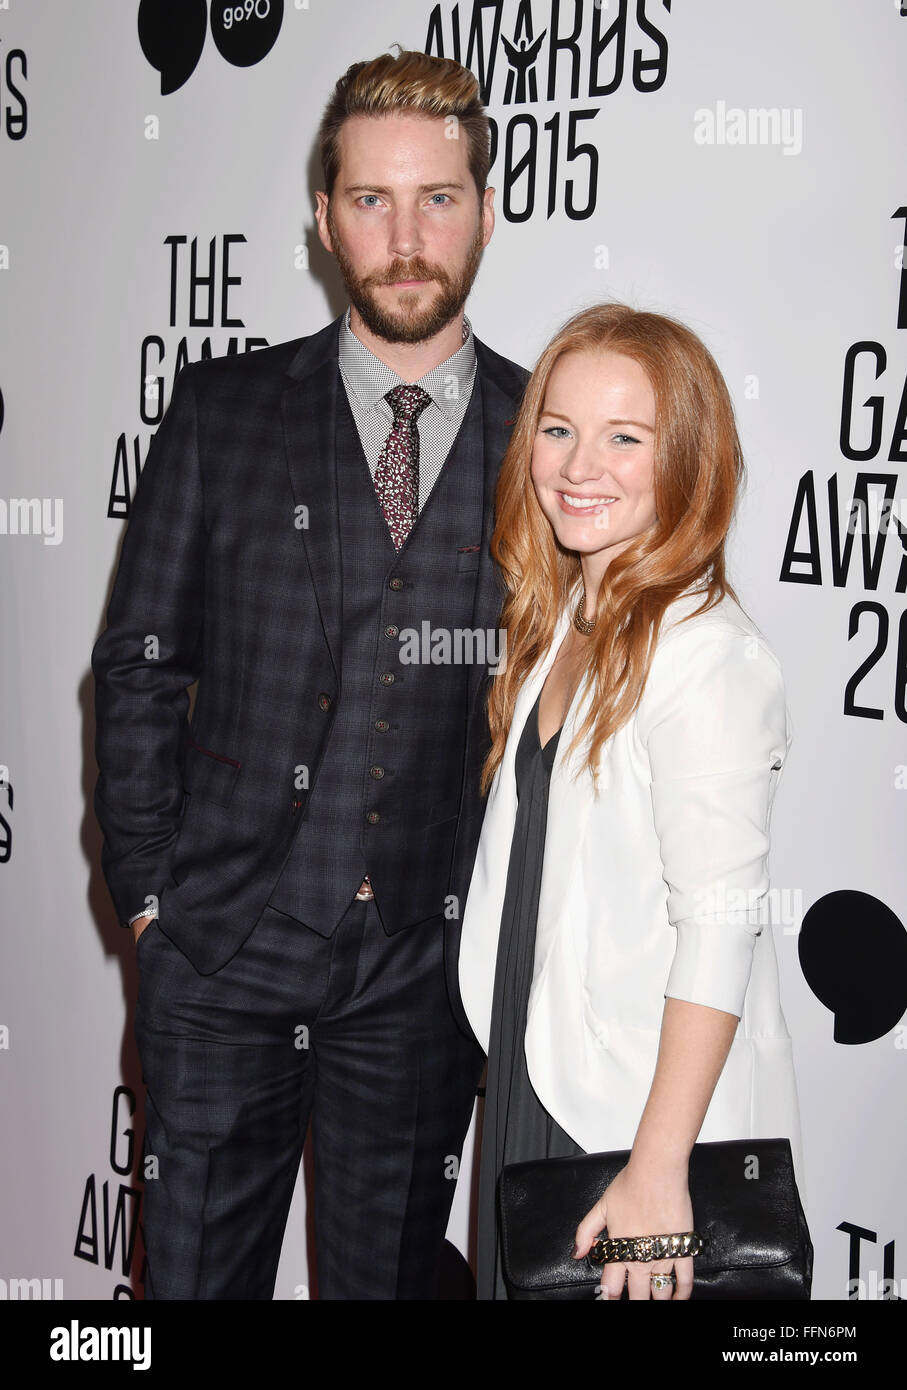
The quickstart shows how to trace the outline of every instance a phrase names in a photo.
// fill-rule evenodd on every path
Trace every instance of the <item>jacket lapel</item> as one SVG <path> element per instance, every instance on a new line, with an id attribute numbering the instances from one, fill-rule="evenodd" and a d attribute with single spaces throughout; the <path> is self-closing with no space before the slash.
<path id="1" fill-rule="evenodd" d="M 500 782 L 506 790 L 505 800 L 515 819 L 516 805 L 515 759 L 517 747 L 528 717 L 543 686 L 570 623 L 570 612 L 566 610 L 558 618 L 551 643 L 548 649 L 525 679 L 516 699 L 513 717 L 505 746 L 504 755 L 494 784 Z M 567 725 L 576 703 L 575 699 L 560 737 L 552 770 L 552 786 L 556 774 L 563 762 L 566 745 L 564 740 L 568 733 Z M 488 798 L 494 794 L 494 785 Z M 512 832 L 512 818 L 509 826 Z"/>
<path id="2" fill-rule="evenodd" d="M 477 369 L 475 389 L 481 390 L 484 483 L 483 510 L 483 529 L 472 619 L 473 628 L 497 627 L 505 592 L 488 549 L 495 522 L 495 494 L 500 465 L 507 447 L 518 402 L 498 383 L 484 345 L 476 338 Z M 479 661 L 470 665 L 467 676 L 469 718 L 472 718 L 478 688 L 485 674 L 485 668 Z"/>
<path id="3" fill-rule="evenodd" d="M 536 930 L 535 963 L 536 974 L 540 973 L 558 926 L 565 918 L 564 907 L 571 875 L 593 801 L 592 774 L 584 766 L 586 751 L 583 743 L 568 759 L 567 752 L 587 709 L 590 689 L 585 679 L 577 689 L 563 722 L 549 783 L 546 835 Z M 600 756 L 598 764 L 600 792 L 608 784 L 607 758 Z M 572 619 L 572 604 L 568 604 L 564 633 Z"/>
<path id="4" fill-rule="evenodd" d="M 337 581 L 341 564 L 335 438 L 338 338 L 342 315 L 324 329 L 306 340 L 286 371 L 293 380 L 283 395 L 281 402 L 288 468 L 295 505 L 308 510 L 300 514 L 306 524 L 298 527 L 338 683 L 341 663 L 341 638 L 340 587 Z"/>
<path id="5" fill-rule="evenodd" d="M 518 694 L 502 758 L 490 788 L 473 870 L 465 902 L 458 971 L 460 991 L 470 1025 L 487 1053 L 496 956 L 517 805 L 515 770 L 516 749 L 528 718 L 569 625 L 572 611 L 569 605 L 557 621 L 550 646 L 526 678 Z M 579 840 L 575 833 L 576 816 L 568 789 L 562 795 L 568 814 L 563 817 L 563 805 L 556 830 L 557 852 L 566 856 L 566 866 L 555 860 L 555 847 L 546 845 L 543 890 L 558 881 L 562 883 Z M 564 765 L 565 740 L 571 733 L 571 716 L 575 700 L 561 735 L 551 777 L 550 795 L 555 793 L 558 769 Z M 549 812 L 549 828 L 558 811 Z"/>

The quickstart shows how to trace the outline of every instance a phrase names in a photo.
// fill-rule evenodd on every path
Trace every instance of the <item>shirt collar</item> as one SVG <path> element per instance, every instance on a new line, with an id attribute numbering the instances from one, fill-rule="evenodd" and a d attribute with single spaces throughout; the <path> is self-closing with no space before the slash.
<path id="1" fill-rule="evenodd" d="M 339 364 L 345 380 L 363 407 L 367 409 L 380 401 L 390 414 L 390 408 L 382 397 L 392 388 L 405 383 L 397 373 L 379 358 L 355 335 L 350 326 L 350 311 L 349 306 L 341 321 L 339 340 Z M 464 314 L 462 346 L 447 359 L 426 373 L 415 383 L 430 395 L 434 403 L 451 419 L 456 419 L 458 409 L 469 390 L 476 366 L 475 340 L 470 322 Z M 451 377 L 456 378 L 457 388 L 451 392 Z"/>

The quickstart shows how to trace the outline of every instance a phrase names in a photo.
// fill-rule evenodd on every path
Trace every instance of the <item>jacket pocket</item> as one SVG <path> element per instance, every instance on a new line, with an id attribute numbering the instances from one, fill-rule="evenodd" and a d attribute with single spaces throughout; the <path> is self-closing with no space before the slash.
<path id="1" fill-rule="evenodd" d="M 145 938 L 157 928 L 157 918 L 153 918 L 145 927 L 134 944 L 137 958 L 142 949 Z"/>
<path id="2" fill-rule="evenodd" d="M 225 807 L 229 805 L 235 789 L 240 768 L 238 761 L 194 743 L 189 743 L 186 748 L 183 776 L 184 788 L 192 795 Z"/>
<path id="3" fill-rule="evenodd" d="M 456 556 L 456 568 L 458 572 L 474 572 L 478 569 L 481 553 L 479 549 L 474 550 L 457 551 Z"/>
<path id="4" fill-rule="evenodd" d="M 459 798 L 455 798 L 433 805 L 426 824 L 433 825 L 456 817 L 459 810 Z"/>

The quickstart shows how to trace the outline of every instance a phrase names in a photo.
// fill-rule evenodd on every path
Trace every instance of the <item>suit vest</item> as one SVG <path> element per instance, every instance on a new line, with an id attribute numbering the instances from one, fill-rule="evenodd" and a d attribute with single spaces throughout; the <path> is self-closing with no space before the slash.
<path id="1" fill-rule="evenodd" d="M 424 507 L 399 553 L 394 548 L 338 369 L 335 445 L 341 553 L 342 645 L 340 684 L 332 727 L 299 824 L 268 904 L 329 937 L 352 901 L 366 872 L 375 880 L 376 906 L 381 914 L 380 871 L 383 837 L 405 831 L 412 840 L 406 859 L 407 894 L 413 903 L 412 923 L 442 914 L 447 890 L 463 772 L 468 667 L 456 659 L 456 634 L 471 627 L 483 518 L 483 422 L 481 382 L 478 374 L 459 432 Z"/>

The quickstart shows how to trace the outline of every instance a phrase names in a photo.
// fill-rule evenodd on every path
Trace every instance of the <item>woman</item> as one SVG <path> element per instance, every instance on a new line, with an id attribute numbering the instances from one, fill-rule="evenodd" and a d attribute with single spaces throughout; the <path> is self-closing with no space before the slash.
<path id="1" fill-rule="evenodd" d="M 577 1229 L 575 1255 L 582 1258 L 605 1225 L 612 1237 L 694 1230 L 686 1167 L 695 1140 L 789 1136 L 801 1198 L 803 1183 L 797 1092 L 767 909 L 769 812 L 789 741 L 783 678 L 775 655 L 739 605 L 725 574 L 724 546 L 744 468 L 728 392 L 713 358 L 694 333 L 672 319 L 613 304 L 593 307 L 569 321 L 543 353 L 529 382 L 500 474 L 492 549 L 508 588 L 501 619 L 508 650 L 488 700 L 492 745 L 483 770 L 482 792 L 491 787 L 463 920 L 459 975 L 464 1008 L 489 1058 L 480 1170 L 479 1298 L 505 1298 L 496 1233 L 495 1187 L 506 1163 L 628 1148 L 630 1159 Z M 601 1296 L 640 1298 L 689 1298 L 694 1257 L 677 1260 L 603 1265 Z"/>

